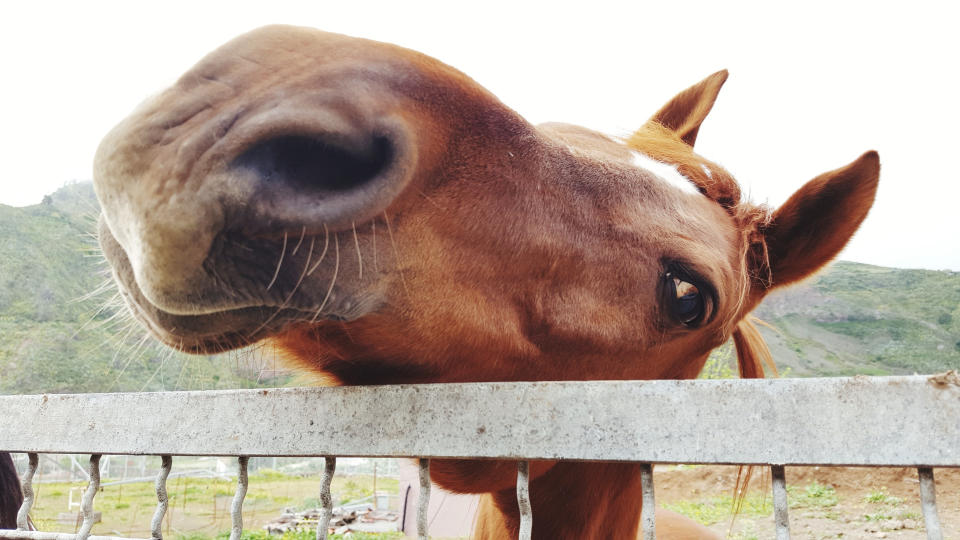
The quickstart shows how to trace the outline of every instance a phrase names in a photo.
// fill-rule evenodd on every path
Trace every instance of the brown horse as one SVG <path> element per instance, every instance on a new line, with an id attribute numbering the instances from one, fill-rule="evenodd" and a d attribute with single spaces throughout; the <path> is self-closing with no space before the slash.
<path id="1" fill-rule="evenodd" d="M 764 347 L 746 317 L 770 289 L 805 278 L 836 255 L 861 223 L 872 204 L 880 171 L 877 154 L 869 151 L 851 164 L 811 180 L 775 211 L 745 201 L 729 172 L 692 151 L 697 134 L 728 74 L 720 71 L 674 97 L 637 132 L 623 140 L 567 124 L 531 125 L 462 73 L 431 58 L 391 45 L 295 27 L 266 27 L 237 38 L 205 57 L 166 91 L 146 102 L 105 137 L 95 157 L 95 186 L 103 207 L 99 239 L 131 310 L 153 335 L 172 347 L 191 352 L 217 352 L 268 339 L 295 365 L 339 385 L 437 382 L 694 378 L 715 346 L 734 338 L 743 376 L 763 376 Z M 635 464 L 545 462 L 532 465 L 531 490 L 536 538 L 633 538 L 638 532 L 641 475 Z M 516 534 L 515 463 L 438 460 L 432 466 L 432 480 L 455 492 L 485 493 L 476 537 L 503 538 Z M 661 537 L 703 537 L 705 530 L 672 518 L 660 525 Z"/>

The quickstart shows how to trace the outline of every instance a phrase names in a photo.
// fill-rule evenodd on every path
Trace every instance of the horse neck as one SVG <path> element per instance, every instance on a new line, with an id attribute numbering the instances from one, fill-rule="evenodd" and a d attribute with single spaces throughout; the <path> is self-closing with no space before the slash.
<path id="1" fill-rule="evenodd" d="M 530 497 L 534 516 L 533 539 L 636 538 L 640 521 L 641 501 L 640 465 L 631 463 L 583 463 L 561 462 L 530 483 Z M 508 489 L 485 496 L 480 506 L 475 537 L 479 540 L 490 540 L 517 537 L 520 519 L 515 490 Z"/>

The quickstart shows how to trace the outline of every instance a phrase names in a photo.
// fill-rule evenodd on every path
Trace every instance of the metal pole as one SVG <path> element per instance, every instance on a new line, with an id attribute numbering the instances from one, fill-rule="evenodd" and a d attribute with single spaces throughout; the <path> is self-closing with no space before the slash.
<path id="1" fill-rule="evenodd" d="M 656 540 L 655 511 L 655 497 L 654 484 L 652 472 L 652 465 L 649 463 L 642 463 L 641 466 L 642 497 L 641 520 L 643 535 L 643 540 Z"/>
<path id="2" fill-rule="evenodd" d="M 22 489 L 24 497 L 23 501 L 17 515 L 17 530 L 29 530 L 29 514 L 35 499 L 35 495 L 32 484 L 34 476 L 38 468 L 39 457 L 37 453 L 28 453 L 28 468 L 22 479 Z"/>
<path id="3" fill-rule="evenodd" d="M 921 467 L 917 469 L 919 476 L 922 508 L 928 540 L 942 540 L 943 536 L 937 511 L 935 489 L 935 482 L 932 468 L 928 467 Z"/>
<path id="4" fill-rule="evenodd" d="M 530 540 L 532 536 L 533 515 L 529 492 L 529 461 L 520 461 L 518 464 L 517 487 L 517 497 L 520 516 L 520 523 L 518 536 L 519 540 Z"/>
<path id="5" fill-rule="evenodd" d="M 168 497 L 166 487 L 166 482 L 172 467 L 172 458 L 168 454 L 161 457 L 161 469 L 156 479 L 155 486 L 158 502 L 151 524 L 151 538 L 154 540 L 162 540 L 162 535 L 161 529 L 163 519 L 168 507 Z"/>
<path id="6" fill-rule="evenodd" d="M 242 534 L 243 529 L 242 516 L 242 507 L 248 486 L 248 476 L 247 469 L 249 458 L 248 456 L 240 456 L 238 459 L 238 480 L 237 487 L 231 507 L 232 527 L 230 536 L 230 540 L 239 540 Z"/>
<path id="7" fill-rule="evenodd" d="M 336 466 L 336 457 L 329 456 L 325 458 L 325 466 L 321 482 L 321 490 L 320 494 L 321 506 L 316 533 L 316 540 L 326 540 L 328 535 L 328 531 L 333 509 L 332 496 L 330 489 Z"/>
<path id="8" fill-rule="evenodd" d="M 94 522 L 93 501 L 100 487 L 100 472 L 99 468 L 101 456 L 100 454 L 93 454 L 90 458 L 89 482 L 86 490 L 82 498 L 81 509 L 83 520 L 80 529 L 77 534 L 77 540 L 86 540 L 90 535 Z"/>
<path id="9" fill-rule="evenodd" d="M 428 540 L 428 512 L 431 486 L 430 482 L 429 463 L 429 459 L 419 458 L 419 472 L 420 490 L 418 504 L 417 526 L 418 532 L 418 540 Z"/>
<path id="10" fill-rule="evenodd" d="M 785 470 L 783 465 L 771 465 L 774 513 L 777 540 L 789 540 L 790 536 L 788 514 L 788 505 L 786 488 L 785 483 Z"/>

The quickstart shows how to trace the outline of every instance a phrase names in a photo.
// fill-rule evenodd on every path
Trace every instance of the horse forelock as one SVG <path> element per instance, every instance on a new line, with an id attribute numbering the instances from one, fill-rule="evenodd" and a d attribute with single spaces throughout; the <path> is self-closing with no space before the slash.
<path id="1" fill-rule="evenodd" d="M 738 204 L 741 199 L 741 190 L 734 178 L 722 167 L 694 153 L 693 148 L 684 142 L 671 130 L 655 122 L 649 122 L 628 137 L 624 142 L 630 148 L 660 162 L 672 165 L 702 193 L 728 210 Z"/>

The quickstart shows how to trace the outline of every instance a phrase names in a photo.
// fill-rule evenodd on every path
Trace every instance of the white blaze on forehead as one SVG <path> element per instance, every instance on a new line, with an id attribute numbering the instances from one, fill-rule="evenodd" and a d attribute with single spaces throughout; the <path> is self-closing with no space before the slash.
<path id="1" fill-rule="evenodd" d="M 701 168 L 707 176 L 708 178 L 712 179 L 713 175 L 712 176 L 712 172 L 709 167 L 708 168 L 705 164 L 701 164 L 700 166 Z"/>
<path id="2" fill-rule="evenodd" d="M 661 179 L 685 192 L 693 194 L 700 194 L 700 192 L 692 182 L 686 177 L 679 173 L 675 166 L 655 160 L 646 155 L 636 151 L 631 151 L 632 157 L 632 163 L 636 166 L 652 173 Z"/>

